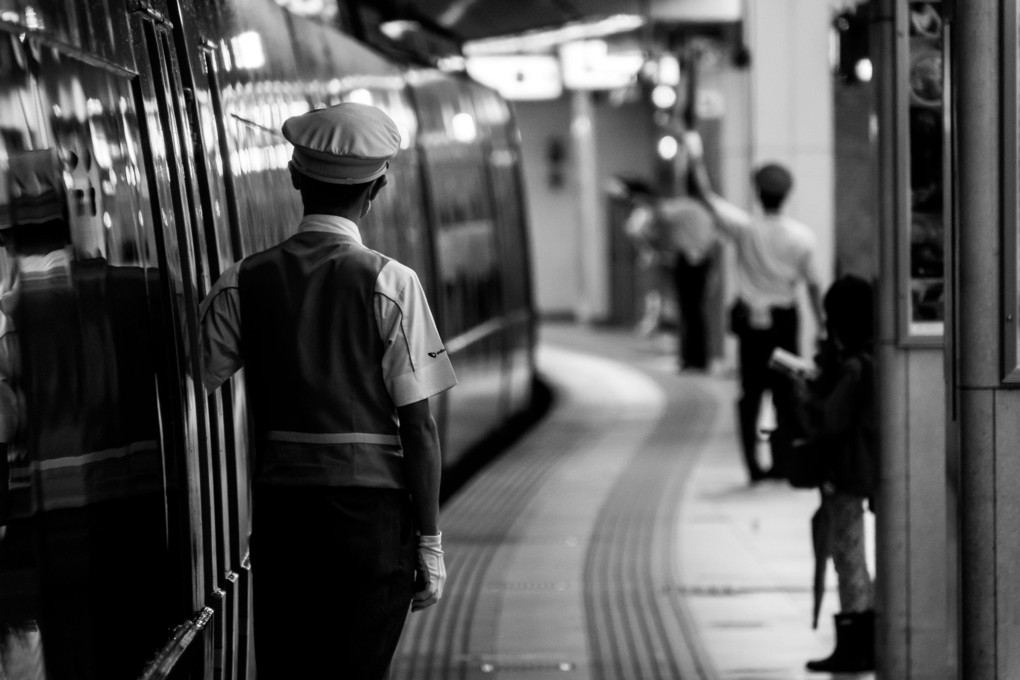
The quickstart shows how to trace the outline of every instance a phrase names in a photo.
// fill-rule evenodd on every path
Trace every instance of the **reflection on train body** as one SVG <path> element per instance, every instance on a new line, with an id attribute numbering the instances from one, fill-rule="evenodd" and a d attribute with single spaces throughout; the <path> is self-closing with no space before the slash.
<path id="1" fill-rule="evenodd" d="M 128 145 L 139 136 L 124 132 L 137 124 L 125 85 L 80 63 L 62 67 L 59 54 L 40 46 L 30 55 L 18 42 L 7 41 L 8 55 L 66 75 L 67 80 L 49 79 L 47 91 L 32 91 L 29 72 L 6 71 L 5 79 L 21 100 L 22 111 L 52 111 L 55 117 L 49 131 L 33 116 L 6 117 L 3 138 L 8 167 L 3 225 L 2 353 L 7 474 L 1 480 L 5 533 L 0 550 L 0 570 L 14 574 L 12 608 L 5 607 L 8 647 L 17 641 L 16 631 L 33 630 L 36 620 L 43 626 L 47 677 L 129 677 L 138 673 L 173 622 L 167 589 L 154 590 L 126 628 L 119 607 L 111 606 L 123 593 L 146 592 L 152 583 L 167 583 L 169 564 L 165 484 L 174 482 L 163 469 L 156 387 L 167 375 L 160 332 L 160 283 L 152 236 L 143 236 L 140 206 L 144 204 L 138 149 Z M 33 151 L 28 146 L 45 133 L 54 135 L 55 148 Z"/>
<path id="2" fill-rule="evenodd" d="M 451 400 L 437 402 L 448 465 L 530 404 L 532 390 L 534 331 L 516 129 L 507 104 L 490 90 L 431 70 L 394 63 L 327 24 L 293 16 L 272 0 L 110 0 L 104 3 L 0 1 L 0 427 L 0 678 L 21 678 L 254 677 L 249 560 L 249 428 L 241 373 L 212 396 L 201 387 L 198 305 L 214 278 L 232 262 L 285 239 L 296 227 L 301 207 L 286 170 L 290 152 L 278 129 L 293 114 L 352 99 L 386 109 L 402 130 L 402 152 L 390 166 L 390 181 L 362 226 L 367 244 L 415 268 L 428 292 L 461 381 Z"/>

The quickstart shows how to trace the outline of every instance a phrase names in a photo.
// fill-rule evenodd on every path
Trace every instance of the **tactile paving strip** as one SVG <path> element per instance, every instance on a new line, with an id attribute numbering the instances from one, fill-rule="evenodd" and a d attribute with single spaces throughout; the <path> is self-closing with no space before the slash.
<path id="1" fill-rule="evenodd" d="M 550 418 L 560 418 L 554 428 L 546 429 L 540 446 L 528 446 L 527 438 L 508 455 L 496 460 L 443 508 L 444 533 L 457 537 L 456 551 L 451 551 L 447 569 L 456 581 L 440 605 L 421 617 L 412 613 L 393 664 L 393 680 L 466 679 L 498 676 L 531 678 L 554 672 L 563 677 L 583 675 L 601 680 L 698 680 L 704 677 L 695 648 L 687 640 L 690 633 L 681 593 L 673 584 L 674 526 L 686 475 L 717 415 L 714 401 L 699 392 L 695 381 L 678 390 L 676 376 L 669 376 L 670 401 L 667 412 L 650 430 L 652 434 L 616 481 L 593 523 L 594 531 L 586 552 L 583 585 L 590 658 L 526 660 L 509 658 L 487 660 L 478 654 L 480 631 L 493 627 L 498 613 L 486 610 L 500 591 L 556 592 L 566 582 L 493 582 L 494 561 L 501 546 L 520 539 L 511 532 L 544 482 L 575 451 L 606 444 L 607 434 L 626 427 L 635 414 L 610 410 L 563 414 L 554 408 Z"/>

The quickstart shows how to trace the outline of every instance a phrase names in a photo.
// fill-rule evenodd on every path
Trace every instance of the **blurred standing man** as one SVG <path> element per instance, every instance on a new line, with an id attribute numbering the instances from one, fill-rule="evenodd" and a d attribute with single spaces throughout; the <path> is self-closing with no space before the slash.
<path id="1" fill-rule="evenodd" d="M 763 471 L 756 459 L 757 425 L 763 393 L 767 389 L 771 392 L 779 427 L 792 415 L 790 388 L 787 381 L 767 367 L 773 348 L 779 347 L 798 354 L 798 328 L 797 295 L 799 283 L 805 282 L 818 329 L 824 329 L 819 280 L 814 263 L 815 236 L 808 227 L 782 214 L 781 209 L 792 187 L 792 176 L 783 166 L 771 163 L 763 165 L 753 175 L 762 213 L 752 215 L 729 203 L 713 192 L 704 162 L 700 137 L 695 131 L 684 136 L 692 161 L 693 189 L 716 217 L 715 225 L 736 245 L 738 299 L 731 313 L 731 331 L 738 336 L 741 386 L 742 393 L 738 403 L 739 428 L 745 460 L 752 484 L 766 477 L 786 477 L 780 447 L 773 447 L 771 471 Z"/>
<path id="2" fill-rule="evenodd" d="M 440 456 L 438 436 L 427 398 L 455 386 L 456 379 L 415 272 L 362 244 L 358 223 L 385 184 L 388 162 L 399 150 L 400 135 L 394 122 L 377 107 L 345 103 L 287 119 L 282 134 L 295 146 L 290 167 L 292 184 L 301 194 L 305 214 L 295 234 L 281 244 L 235 263 L 218 280 L 202 307 L 207 390 L 214 390 L 243 365 L 256 432 L 252 547 L 256 661 L 260 679 L 347 677 L 367 680 L 385 677 L 409 609 L 422 610 L 440 599 L 446 578 L 438 519 Z M 415 570 L 424 586 L 415 592 Z"/>

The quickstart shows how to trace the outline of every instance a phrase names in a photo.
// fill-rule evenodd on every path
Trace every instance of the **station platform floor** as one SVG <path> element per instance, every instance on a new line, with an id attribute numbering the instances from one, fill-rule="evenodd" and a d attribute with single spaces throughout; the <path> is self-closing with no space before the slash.
<path id="1" fill-rule="evenodd" d="M 790 680 L 831 677 L 804 670 L 806 660 L 827 656 L 833 648 L 832 614 L 839 610 L 832 568 L 817 631 L 811 628 L 813 563 L 809 522 L 818 502 L 817 492 L 796 490 L 777 480 L 749 486 L 734 431 L 734 372 L 677 373 L 673 338 L 569 324 L 544 324 L 540 333 L 539 368 L 555 395 L 549 414 L 446 501 L 441 514 L 448 579 L 443 601 L 426 612 L 411 614 L 392 667 L 392 679 L 483 678 L 630 680 Z"/>

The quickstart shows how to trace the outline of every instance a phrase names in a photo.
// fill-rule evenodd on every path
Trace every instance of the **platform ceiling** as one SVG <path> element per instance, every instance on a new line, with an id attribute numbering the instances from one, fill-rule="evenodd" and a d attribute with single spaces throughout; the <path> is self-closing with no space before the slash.
<path id="1" fill-rule="evenodd" d="M 650 0 L 416 0 L 413 4 L 415 10 L 462 39 L 471 40 L 523 32 L 528 30 L 557 26 L 591 17 L 623 13 L 630 14 L 647 14 Z"/>

